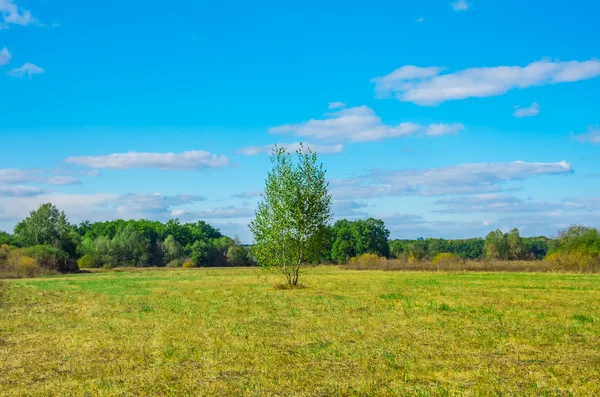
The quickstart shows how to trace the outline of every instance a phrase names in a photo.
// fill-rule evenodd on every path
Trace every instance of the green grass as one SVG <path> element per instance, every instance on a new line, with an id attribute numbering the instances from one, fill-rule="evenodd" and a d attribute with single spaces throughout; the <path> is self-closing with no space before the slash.
<path id="1" fill-rule="evenodd" d="M 600 395 L 600 276 L 542 273 L 450 273 L 355 271 L 323 267 L 310 270 L 301 280 L 306 288 L 290 290 L 272 288 L 279 279 L 270 276 L 268 280 L 252 269 L 211 269 L 80 274 L 6 282 L 0 297 L 0 395 L 101 395 L 320 395 Z"/>

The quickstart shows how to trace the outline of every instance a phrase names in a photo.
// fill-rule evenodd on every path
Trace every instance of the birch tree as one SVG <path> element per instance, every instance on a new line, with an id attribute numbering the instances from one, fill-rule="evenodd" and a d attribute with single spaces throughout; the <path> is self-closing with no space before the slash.
<path id="1" fill-rule="evenodd" d="M 328 184 L 325 177 L 326 173 L 315 152 L 301 146 L 294 157 L 283 148 L 274 147 L 271 158 L 272 168 L 267 177 L 264 192 L 255 214 L 255 219 L 249 224 L 254 237 L 254 244 L 252 248 L 252 254 L 263 269 L 274 270 L 284 275 L 289 286 L 296 286 L 302 267 L 316 262 L 320 259 L 327 244 L 328 236 L 327 226 L 331 219 L 331 197 L 328 192 Z"/>

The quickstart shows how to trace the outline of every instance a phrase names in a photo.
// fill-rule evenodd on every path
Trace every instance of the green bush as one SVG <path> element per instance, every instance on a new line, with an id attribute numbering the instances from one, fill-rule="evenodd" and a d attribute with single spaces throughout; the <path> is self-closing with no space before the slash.
<path id="1" fill-rule="evenodd" d="M 190 261 L 185 261 L 187 262 L 183 263 L 182 268 L 196 268 L 197 266 L 197 265 Z"/>
<path id="2" fill-rule="evenodd" d="M 85 255 L 79 259 L 78 264 L 79 269 L 96 268 L 100 268 L 101 266 L 101 262 L 96 258 L 90 255 Z"/>
<path id="3" fill-rule="evenodd" d="M 598 229 L 579 225 L 573 225 L 568 228 L 560 232 L 556 239 L 552 242 L 551 247 L 550 254 L 557 253 L 580 253 L 595 256 L 600 256 L 600 232 Z"/>

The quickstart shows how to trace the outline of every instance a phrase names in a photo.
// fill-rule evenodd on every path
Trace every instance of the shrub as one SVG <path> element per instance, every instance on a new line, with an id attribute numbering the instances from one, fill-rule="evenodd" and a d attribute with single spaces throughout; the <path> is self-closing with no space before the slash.
<path id="1" fill-rule="evenodd" d="M 183 263 L 182 268 L 196 268 L 197 266 L 197 265 L 190 261 L 185 261 L 187 262 Z"/>
<path id="2" fill-rule="evenodd" d="M 23 255 L 15 250 L 10 251 L 6 250 L 4 258 L 0 263 L 0 278 L 13 278 L 38 277 L 44 273 L 35 259 L 28 256 Z"/>
<path id="3" fill-rule="evenodd" d="M 38 263 L 42 269 L 60 272 L 69 272 L 77 270 L 77 265 L 67 254 L 67 253 L 58 248 L 47 245 L 39 245 L 16 250 L 22 255 L 34 258 Z"/>
<path id="4" fill-rule="evenodd" d="M 2 263 L 6 258 L 8 256 L 9 246 L 5 244 L 1 245 L 0 246 L 0 263 Z"/>
<path id="5" fill-rule="evenodd" d="M 560 232 L 556 239 L 553 241 L 550 253 L 583 253 L 589 255 L 596 256 L 600 255 L 600 230 L 580 225 L 573 225 L 568 228 Z"/>
<path id="6" fill-rule="evenodd" d="M 79 269 L 95 268 L 99 268 L 102 266 L 101 265 L 100 261 L 96 258 L 90 255 L 85 255 L 79 259 L 78 264 Z"/>
<path id="7" fill-rule="evenodd" d="M 377 268 L 385 259 L 375 254 L 371 254 L 363 254 L 357 257 L 351 258 L 350 263 L 357 265 L 362 268 Z"/>
<path id="8" fill-rule="evenodd" d="M 182 267 L 182 265 L 184 262 L 184 260 L 180 259 L 175 259 L 171 261 L 167 264 L 167 267 L 171 268 L 175 268 Z"/>
<path id="9" fill-rule="evenodd" d="M 600 269 L 600 257 L 596 255 L 593 255 L 580 252 L 573 252 L 569 253 L 559 252 L 555 252 L 549 255 L 543 260 L 546 262 L 557 268 L 557 270 L 580 271 L 586 272 L 587 271 L 594 271 Z"/>
<path id="10" fill-rule="evenodd" d="M 460 262 L 460 258 L 456 255 L 451 253 L 439 253 L 432 259 L 432 263 L 435 265 L 441 266 L 445 266 L 453 264 L 456 264 Z"/>
<path id="11" fill-rule="evenodd" d="M 42 274 L 42 270 L 36 260 L 30 257 L 26 256 L 20 256 L 19 260 L 17 264 L 17 270 L 19 274 L 23 277 L 37 277 Z"/>

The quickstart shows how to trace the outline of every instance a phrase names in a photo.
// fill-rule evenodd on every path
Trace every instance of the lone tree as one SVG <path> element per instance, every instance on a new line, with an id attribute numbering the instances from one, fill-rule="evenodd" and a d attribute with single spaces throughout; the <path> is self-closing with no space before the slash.
<path id="1" fill-rule="evenodd" d="M 283 274 L 289 286 L 297 285 L 301 266 L 316 262 L 321 258 L 329 238 L 327 226 L 331 219 L 330 209 L 331 205 L 331 197 L 328 193 L 328 184 L 325 178 L 326 172 L 313 151 L 302 146 L 296 152 L 296 159 L 283 148 L 274 147 L 271 158 L 273 167 L 266 180 L 266 185 L 254 219 L 249 226 L 254 236 L 255 243 L 252 249 L 252 254 L 263 269 L 275 270 Z"/>

